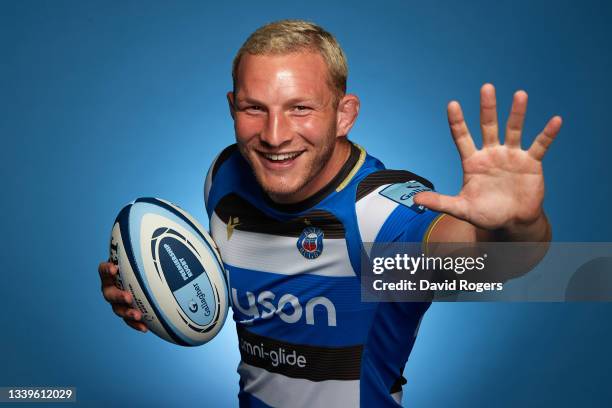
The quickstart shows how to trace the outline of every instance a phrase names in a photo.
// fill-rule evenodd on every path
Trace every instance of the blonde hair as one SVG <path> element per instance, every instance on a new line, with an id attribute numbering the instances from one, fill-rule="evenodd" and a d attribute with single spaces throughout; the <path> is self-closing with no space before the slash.
<path id="1" fill-rule="evenodd" d="M 242 56 L 248 53 L 254 55 L 281 55 L 295 52 L 306 51 L 318 52 L 322 56 L 328 67 L 330 87 L 335 90 L 337 101 L 346 93 L 346 86 L 348 71 L 346 56 L 334 36 L 316 24 L 302 20 L 281 20 L 264 25 L 251 34 L 239 50 L 233 60 L 232 73 L 234 92 L 236 91 L 237 75 L 238 67 Z"/>

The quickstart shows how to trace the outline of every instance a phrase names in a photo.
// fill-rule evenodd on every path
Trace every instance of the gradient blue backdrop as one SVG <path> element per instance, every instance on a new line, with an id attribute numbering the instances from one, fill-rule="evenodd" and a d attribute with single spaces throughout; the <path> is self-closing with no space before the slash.
<path id="1" fill-rule="evenodd" d="M 352 2 L 328 4 L 324 2 L 226 2 L 215 6 L 202 2 L 123 2 L 1 1 L 0 6 L 0 118 L 2 186 L 2 233 L 0 303 L 0 385 L 72 385 L 78 387 L 79 406 L 232 406 L 236 404 L 238 350 L 231 321 L 214 341 L 201 348 L 185 349 L 127 328 L 102 299 L 96 267 L 107 255 L 109 233 L 114 216 L 125 203 L 138 196 L 157 196 L 175 201 L 206 224 L 202 194 L 203 177 L 213 157 L 234 139 L 224 93 L 231 88 L 230 68 L 233 55 L 251 31 L 269 21 L 284 18 L 310 18 L 335 34 L 347 53 L 350 65 L 349 90 L 361 96 L 362 109 L 351 138 L 385 161 L 388 167 L 409 169 L 432 180 L 440 192 L 457 193 L 461 180 L 460 163 L 446 125 L 445 108 L 449 100 L 458 98 L 476 135 L 478 131 L 478 90 L 485 80 L 497 85 L 500 116 L 505 121 L 513 91 L 523 87 L 530 95 L 525 137 L 529 143 L 552 114 L 562 114 L 566 123 L 544 162 L 547 182 L 546 209 L 554 226 L 555 241 L 610 241 L 610 135 L 611 9 L 607 2 L 478 1 L 474 2 Z M 434 304 L 426 316 L 405 375 L 409 378 L 403 403 L 412 407 L 611 406 L 612 304 Z"/>

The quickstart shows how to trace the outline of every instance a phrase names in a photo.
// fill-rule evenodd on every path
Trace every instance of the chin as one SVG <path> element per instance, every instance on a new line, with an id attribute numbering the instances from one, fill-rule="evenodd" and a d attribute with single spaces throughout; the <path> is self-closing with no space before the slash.
<path id="1" fill-rule="evenodd" d="M 257 177 L 262 189 L 272 198 L 277 199 L 287 198 L 299 192 L 305 183 L 298 180 L 287 180 L 284 178 L 279 178 L 275 177 L 271 178 L 263 178 Z"/>

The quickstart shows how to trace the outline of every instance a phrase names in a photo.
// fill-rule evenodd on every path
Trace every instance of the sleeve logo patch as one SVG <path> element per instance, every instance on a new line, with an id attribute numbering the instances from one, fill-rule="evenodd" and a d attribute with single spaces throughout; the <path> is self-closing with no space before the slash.
<path id="1" fill-rule="evenodd" d="M 408 181 L 408 182 L 392 184 L 386 187 L 378 193 L 396 202 L 409 208 L 418 213 L 425 212 L 426 208 L 420 205 L 416 205 L 413 200 L 413 197 L 420 192 L 433 191 L 433 190 L 419 182 L 414 180 Z"/>

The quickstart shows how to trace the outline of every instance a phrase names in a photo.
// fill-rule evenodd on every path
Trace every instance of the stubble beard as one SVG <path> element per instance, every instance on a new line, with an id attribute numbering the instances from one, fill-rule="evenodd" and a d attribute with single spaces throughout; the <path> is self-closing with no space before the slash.
<path id="1" fill-rule="evenodd" d="M 279 182 L 266 184 L 263 177 L 257 172 L 248 154 L 240 146 L 240 151 L 247 160 L 258 183 L 264 192 L 275 202 L 288 202 L 288 197 L 298 192 L 318 177 L 323 169 L 329 162 L 333 154 L 336 142 L 335 139 L 330 137 L 331 142 L 325 144 L 319 153 L 305 164 L 306 170 L 303 174 L 306 174 L 301 181 L 294 187 L 282 180 Z"/>

